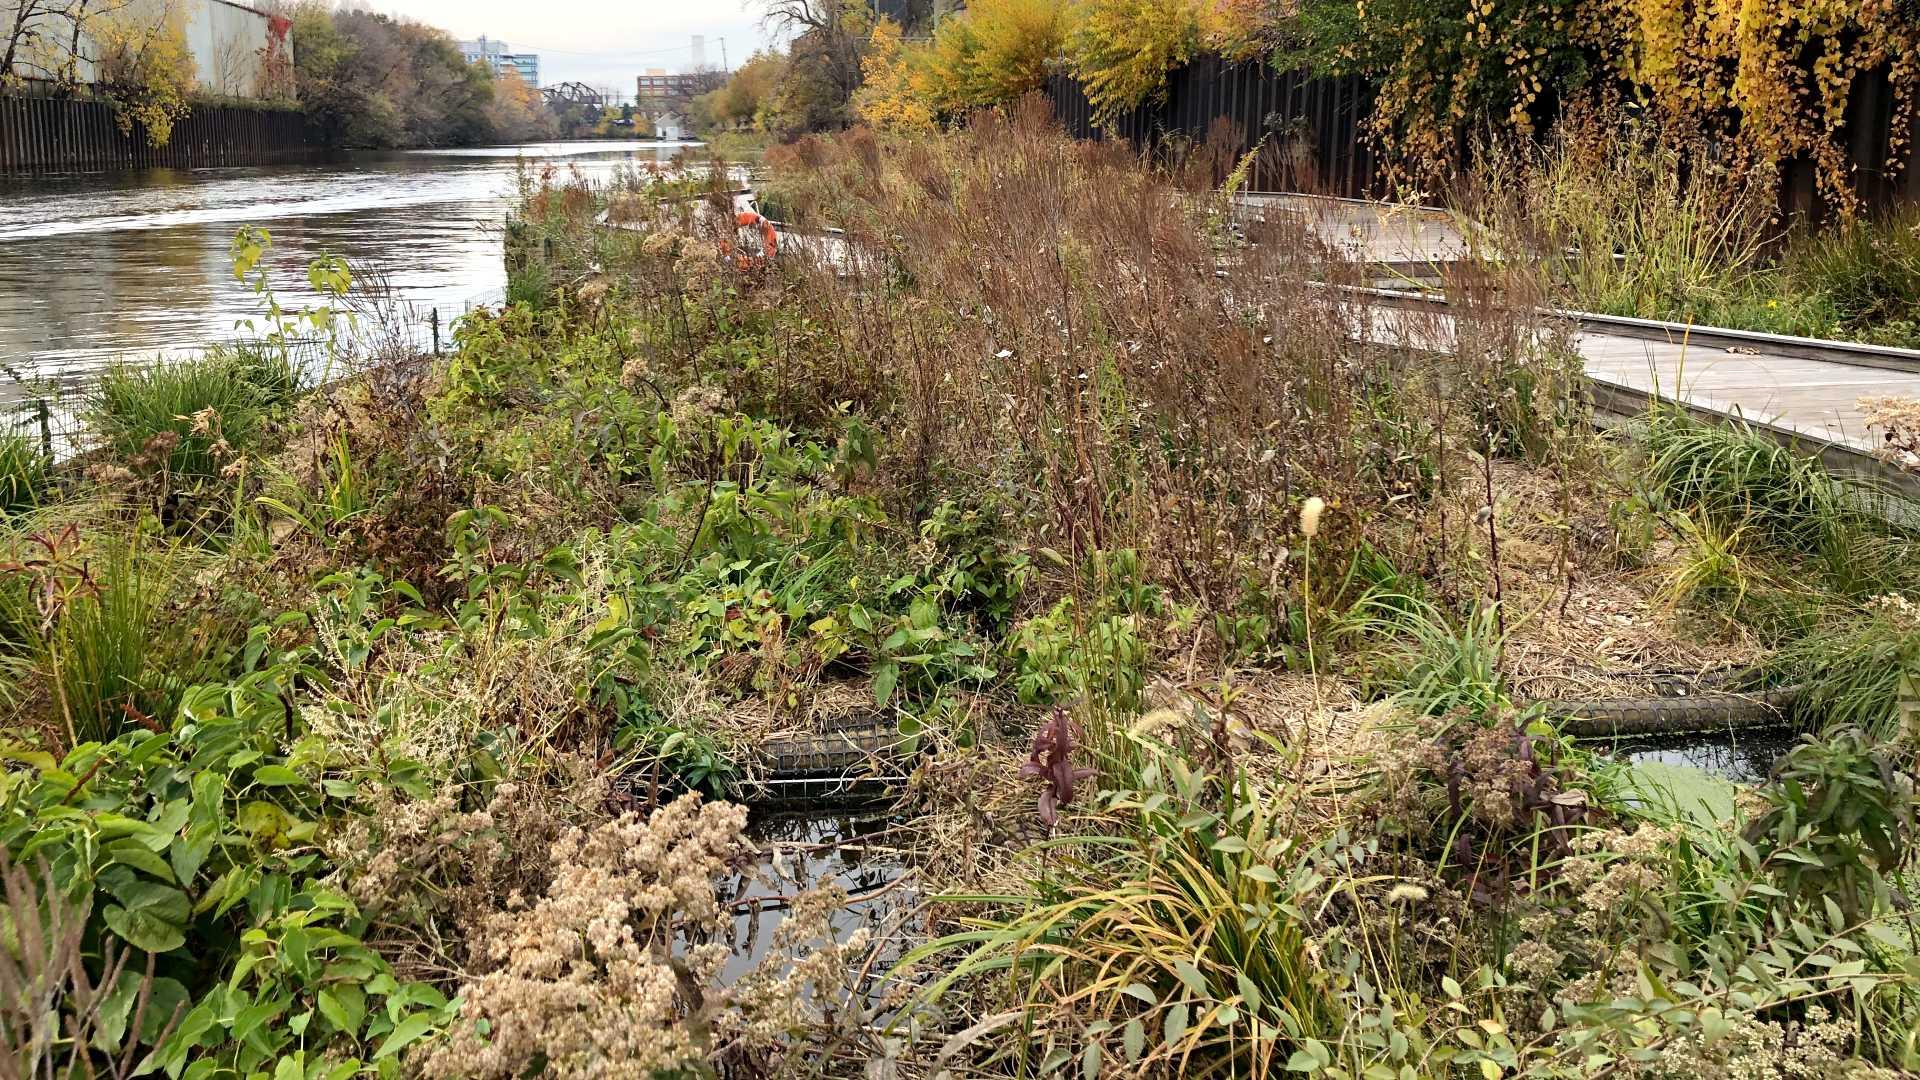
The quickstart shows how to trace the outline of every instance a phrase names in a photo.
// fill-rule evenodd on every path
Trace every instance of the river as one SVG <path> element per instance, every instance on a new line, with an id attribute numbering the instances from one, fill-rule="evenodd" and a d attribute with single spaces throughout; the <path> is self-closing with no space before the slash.
<path id="1" fill-rule="evenodd" d="M 229 244 L 241 225 L 260 225 L 271 233 L 270 274 L 285 306 L 315 303 L 304 269 L 313 257 L 327 252 L 382 271 L 396 299 L 447 320 L 476 303 L 497 300 L 505 285 L 499 233 L 523 164 L 553 163 L 592 178 L 608 178 L 619 170 L 665 163 L 688 144 L 600 141 L 451 150 L 353 154 L 322 164 L 0 180 L 0 362 L 15 376 L 73 385 L 115 360 L 139 361 L 195 348 L 236 334 L 235 323 L 260 313 L 260 299 L 232 277 Z"/>

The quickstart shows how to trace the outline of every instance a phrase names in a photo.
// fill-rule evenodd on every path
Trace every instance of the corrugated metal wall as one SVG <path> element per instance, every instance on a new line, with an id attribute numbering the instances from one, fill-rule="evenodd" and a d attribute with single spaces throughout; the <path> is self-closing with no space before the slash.
<path id="1" fill-rule="evenodd" d="M 1378 194 L 1379 181 L 1373 156 L 1360 130 L 1373 109 L 1373 89 L 1358 77 L 1316 78 L 1301 72 L 1282 72 L 1260 62 L 1236 64 L 1206 55 L 1171 75 L 1164 100 L 1133 109 L 1103 133 L 1094 123 L 1092 106 L 1077 80 L 1059 72 L 1049 78 L 1046 91 L 1069 134 L 1079 138 L 1125 137 L 1138 147 L 1157 147 L 1171 140 L 1202 140 L 1217 119 L 1223 118 L 1240 132 L 1238 153 L 1244 153 L 1264 137 L 1267 141 L 1249 183 L 1253 190 L 1299 190 L 1355 198 Z"/>

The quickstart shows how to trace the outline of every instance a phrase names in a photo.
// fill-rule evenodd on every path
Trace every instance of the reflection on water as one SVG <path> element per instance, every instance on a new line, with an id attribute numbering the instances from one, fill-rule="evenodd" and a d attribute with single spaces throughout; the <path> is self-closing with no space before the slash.
<path id="1" fill-rule="evenodd" d="M 0 363 L 30 378 L 79 379 L 117 357 L 138 358 L 193 348 L 234 334 L 236 322 L 259 315 L 258 299 L 231 275 L 229 242 L 242 224 L 269 228 L 275 243 L 267 264 L 283 304 L 293 308 L 316 302 L 305 280 L 306 263 L 327 252 L 382 269 L 398 298 L 423 313 L 437 308 L 445 321 L 477 301 L 496 298 L 505 285 L 499 233 L 522 162 L 563 162 L 591 179 L 670 160 L 686 144 L 583 142 L 355 156 L 323 164 L 40 178 L 0 184 Z"/>
<path id="2" fill-rule="evenodd" d="M 751 822 L 748 831 L 757 844 L 776 855 L 762 868 L 759 879 L 741 881 L 730 899 L 737 905 L 733 952 L 721 974 L 727 983 L 756 967 L 770 952 L 775 930 L 788 913 L 782 898 L 835 883 L 849 894 L 850 903 L 831 917 L 830 930 L 834 939 L 844 942 L 858 929 L 868 928 L 881 943 L 881 955 L 870 975 L 885 971 L 904 951 L 904 937 L 899 935 L 902 919 L 917 897 L 897 881 L 908 869 L 902 857 L 886 845 L 896 820 L 885 814 L 820 812 L 766 815 Z"/>
<path id="3" fill-rule="evenodd" d="M 1621 741 L 1613 748 L 1618 755 L 1635 762 L 1650 761 L 1695 767 L 1715 776 L 1742 783 L 1755 783 L 1766 779 L 1776 759 L 1793 747 L 1798 740 L 1797 732 L 1789 728 L 1755 728 L 1663 736 Z"/>

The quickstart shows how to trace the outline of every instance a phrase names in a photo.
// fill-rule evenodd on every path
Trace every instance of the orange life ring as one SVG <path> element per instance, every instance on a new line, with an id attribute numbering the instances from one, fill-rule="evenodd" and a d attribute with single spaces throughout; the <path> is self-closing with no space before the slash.
<path id="1" fill-rule="evenodd" d="M 778 244 L 777 233 L 772 222 L 756 212 L 747 210 L 736 213 L 736 229 L 758 227 L 762 244 L 762 253 L 756 257 L 743 253 L 735 257 L 736 265 L 742 270 L 747 270 L 759 263 L 769 262 L 776 256 Z M 732 250 L 732 241 L 724 238 L 721 243 L 722 254 L 729 254 Z"/>

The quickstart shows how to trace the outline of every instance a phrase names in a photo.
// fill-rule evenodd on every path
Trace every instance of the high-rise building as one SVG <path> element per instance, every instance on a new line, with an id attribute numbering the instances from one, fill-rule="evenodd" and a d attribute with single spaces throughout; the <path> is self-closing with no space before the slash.
<path id="1" fill-rule="evenodd" d="M 539 54 L 523 53 L 515 54 L 503 54 L 502 59 L 507 65 L 512 67 L 526 84 L 531 87 L 540 86 L 539 71 Z"/>
<path id="2" fill-rule="evenodd" d="M 507 43 L 482 36 L 474 41 L 460 41 L 458 45 L 467 63 L 483 63 L 494 75 L 500 75 L 510 70 L 530 86 L 539 87 L 539 54 L 527 53 L 512 53 Z"/>

